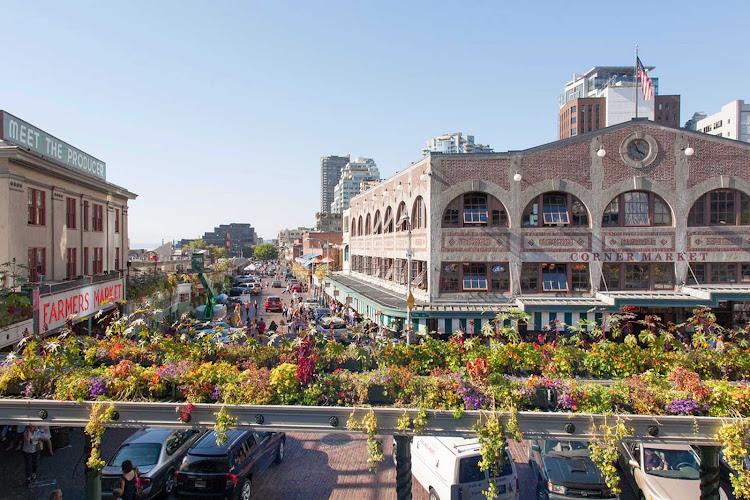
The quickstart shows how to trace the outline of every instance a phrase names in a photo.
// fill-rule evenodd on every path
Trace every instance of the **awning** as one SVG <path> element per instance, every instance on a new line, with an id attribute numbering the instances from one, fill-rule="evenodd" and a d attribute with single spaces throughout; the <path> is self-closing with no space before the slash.
<path id="1" fill-rule="evenodd" d="M 307 260 L 310 259 L 317 257 L 321 257 L 322 255 L 318 253 L 309 253 L 302 255 L 300 258 Z"/>

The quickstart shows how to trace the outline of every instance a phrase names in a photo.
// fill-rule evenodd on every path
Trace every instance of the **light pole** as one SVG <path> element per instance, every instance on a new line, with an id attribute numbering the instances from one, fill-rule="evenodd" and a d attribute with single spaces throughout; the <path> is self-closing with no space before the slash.
<path id="1" fill-rule="evenodd" d="M 413 253 L 412 248 L 412 227 L 410 217 L 405 213 L 399 220 L 399 224 L 405 223 L 407 226 L 407 264 L 407 300 L 406 323 L 405 327 L 406 331 L 406 340 L 407 344 L 412 344 L 411 331 L 412 327 L 411 310 L 413 303 L 413 297 L 411 292 L 412 276 L 412 257 Z"/>

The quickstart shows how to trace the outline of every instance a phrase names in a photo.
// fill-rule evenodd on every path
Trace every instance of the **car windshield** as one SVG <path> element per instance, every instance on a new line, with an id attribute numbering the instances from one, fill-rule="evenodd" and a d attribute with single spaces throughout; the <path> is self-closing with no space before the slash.
<path id="1" fill-rule="evenodd" d="M 124 445 L 120 448 L 108 464 L 109 466 L 120 467 L 125 460 L 130 460 L 135 467 L 139 467 L 152 466 L 157 464 L 162 445 L 158 443 L 134 443 Z"/>
<path id="2" fill-rule="evenodd" d="M 562 440 L 545 440 L 543 450 L 545 455 L 551 455 L 578 456 L 589 455 L 588 443 L 584 441 Z"/>
<path id="3" fill-rule="evenodd" d="M 229 470 L 229 463 L 227 455 L 213 456 L 203 456 L 187 454 L 183 460 L 180 470 L 185 472 L 206 473 L 227 473 Z"/>
<path id="4" fill-rule="evenodd" d="M 644 468 L 647 474 L 660 477 L 679 479 L 695 480 L 699 479 L 699 465 L 697 457 L 692 451 L 686 450 L 675 450 L 651 448 L 644 448 Z"/>

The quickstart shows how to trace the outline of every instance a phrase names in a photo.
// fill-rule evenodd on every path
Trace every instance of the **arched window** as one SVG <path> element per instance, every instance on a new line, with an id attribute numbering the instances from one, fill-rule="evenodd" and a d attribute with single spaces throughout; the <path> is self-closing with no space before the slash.
<path id="1" fill-rule="evenodd" d="M 357 236 L 357 230 L 356 219 L 353 218 L 352 220 L 351 227 L 351 236 Z"/>
<path id="2" fill-rule="evenodd" d="M 397 210 L 396 221 L 396 231 L 403 231 L 407 230 L 407 225 L 406 220 L 402 221 L 401 222 L 402 216 L 406 214 L 406 204 L 402 201 L 399 205 Z"/>
<path id="3" fill-rule="evenodd" d="M 561 192 L 547 192 L 533 199 L 527 206 L 523 213 L 522 224 L 525 227 L 556 226 L 589 226 L 587 209 L 579 199 L 569 193 Z"/>
<path id="4" fill-rule="evenodd" d="M 667 203 L 660 197 L 652 192 L 640 191 L 630 191 L 621 194 L 614 198 L 605 209 L 602 220 L 602 226 L 606 227 L 625 226 L 672 226 L 671 210 Z"/>
<path id="5" fill-rule="evenodd" d="M 418 196 L 415 201 L 412 210 L 411 221 L 413 229 L 418 229 L 427 227 L 426 207 L 423 198 L 420 196 Z"/>
<path id="6" fill-rule="evenodd" d="M 394 224 L 392 211 L 391 207 L 387 207 L 385 213 L 383 224 L 383 233 L 392 233 L 394 230 Z"/>
<path id="7" fill-rule="evenodd" d="M 369 213 L 368 213 L 366 217 L 364 232 L 365 235 L 370 235 L 371 233 L 371 217 Z"/>
<path id="8" fill-rule="evenodd" d="M 373 234 L 381 234 L 382 232 L 382 223 L 380 219 L 380 210 L 377 210 L 374 217 L 373 228 Z"/>
<path id="9" fill-rule="evenodd" d="M 442 224 L 443 227 L 479 227 L 484 226 L 507 227 L 508 223 L 508 218 L 506 209 L 500 201 L 488 194 L 480 192 L 470 192 L 462 195 L 456 198 L 449 204 L 444 213 Z"/>
<path id="10" fill-rule="evenodd" d="M 688 226 L 721 225 L 750 225 L 750 197 L 744 193 L 734 189 L 718 189 L 702 195 L 693 205 L 688 216 Z"/>
<path id="11" fill-rule="evenodd" d="M 358 219 L 357 231 L 357 235 L 359 235 L 359 236 L 363 235 L 363 219 L 361 215 L 360 215 Z"/>

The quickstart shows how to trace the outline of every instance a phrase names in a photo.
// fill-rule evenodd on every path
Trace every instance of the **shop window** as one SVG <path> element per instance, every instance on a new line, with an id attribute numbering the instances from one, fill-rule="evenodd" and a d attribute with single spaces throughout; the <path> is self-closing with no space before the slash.
<path id="1" fill-rule="evenodd" d="M 588 265 L 583 263 L 570 265 L 572 269 L 571 274 L 571 290 L 574 292 L 583 292 L 589 290 L 589 272 Z"/>
<path id="2" fill-rule="evenodd" d="M 567 193 L 557 192 L 546 193 L 532 200 L 526 207 L 523 213 L 522 221 L 522 225 L 526 227 L 536 227 L 540 225 L 540 215 L 541 217 L 541 224 L 545 226 L 588 226 L 588 213 L 583 203 L 575 197 Z"/>
<path id="3" fill-rule="evenodd" d="M 373 227 L 373 234 L 381 234 L 382 232 L 382 228 L 381 215 L 379 210 L 377 210 L 374 217 Z"/>
<path id="4" fill-rule="evenodd" d="M 392 233 L 394 229 L 394 225 L 392 211 L 391 207 L 387 207 L 385 212 L 383 224 L 383 233 Z"/>
<path id="5" fill-rule="evenodd" d="M 750 283 L 750 265 L 748 264 L 742 264 L 741 267 L 740 281 L 743 283 Z"/>
<path id="6" fill-rule="evenodd" d="M 688 217 L 688 226 L 714 225 L 750 225 L 750 198 L 746 194 L 734 189 L 720 189 L 709 192 L 698 198 L 691 208 Z"/>
<path id="7" fill-rule="evenodd" d="M 621 285 L 620 278 L 620 265 L 618 264 L 605 263 L 602 267 L 602 282 L 600 288 L 603 290 L 619 290 Z"/>
<path id="8" fill-rule="evenodd" d="M 77 227 L 76 211 L 77 205 L 77 199 L 69 197 L 66 200 L 66 225 L 68 229 L 76 229 Z"/>
<path id="9" fill-rule="evenodd" d="M 649 290 L 649 266 L 646 264 L 625 264 L 625 289 L 630 290 Z"/>
<path id="10" fill-rule="evenodd" d="M 411 221 L 413 229 L 417 229 L 426 228 L 427 224 L 426 212 L 426 208 L 424 200 L 421 196 L 418 196 L 415 201 L 412 211 Z"/>
<path id="11" fill-rule="evenodd" d="M 510 290 L 510 282 L 508 265 L 504 263 L 492 265 L 490 271 L 490 286 L 492 291 L 497 292 L 506 292 Z"/>
<path id="12" fill-rule="evenodd" d="M 690 284 L 697 285 L 706 284 L 706 264 L 698 263 L 691 263 L 688 272 L 688 283 Z"/>
<path id="13" fill-rule="evenodd" d="M 522 266 L 520 281 L 521 281 L 521 290 L 524 292 L 539 292 L 538 273 L 538 265 L 535 263 L 523 263 Z"/>
<path id="14" fill-rule="evenodd" d="M 369 213 L 368 213 L 366 218 L 365 221 L 364 234 L 366 235 L 370 235 L 371 233 L 371 217 Z"/>
<path id="15" fill-rule="evenodd" d="M 567 272 L 566 264 L 544 263 L 541 264 L 542 280 L 542 289 L 547 292 L 558 291 L 568 291 Z"/>
<path id="16" fill-rule="evenodd" d="M 738 280 L 736 275 L 737 269 L 736 264 L 727 264 L 711 263 L 711 283 L 717 284 L 722 283 L 734 283 Z"/>
<path id="17" fill-rule="evenodd" d="M 357 224 L 357 235 L 359 236 L 363 235 L 363 219 L 361 215 L 358 217 Z"/>
<path id="18" fill-rule="evenodd" d="M 356 220 L 352 220 L 351 229 L 351 236 L 357 236 L 356 225 Z"/>
<path id="19" fill-rule="evenodd" d="M 460 290 L 460 284 L 458 268 L 458 264 L 452 263 L 444 263 L 442 267 L 440 278 L 440 290 L 444 292 L 456 292 Z"/>
<path id="20" fill-rule="evenodd" d="M 46 248 L 42 247 L 28 248 L 28 277 L 29 282 L 37 282 L 42 280 L 46 275 Z"/>
<path id="21" fill-rule="evenodd" d="M 452 201 L 445 210 L 442 223 L 443 227 L 472 227 L 483 226 L 506 227 L 508 223 L 507 211 L 500 201 L 490 195 L 480 192 L 471 192 L 460 196 Z"/>
<path id="22" fill-rule="evenodd" d="M 403 216 L 406 215 L 406 206 L 405 202 L 401 202 L 398 207 L 396 214 L 396 231 L 405 231 L 408 229 L 406 220 L 404 219 L 402 220 Z"/>
<path id="23" fill-rule="evenodd" d="M 68 248 L 66 251 L 66 275 L 67 279 L 72 279 L 77 276 L 77 248 Z"/>
<path id="24" fill-rule="evenodd" d="M 488 289 L 486 269 L 486 264 L 470 263 L 463 263 L 463 287 L 464 291 L 471 291 L 486 290 Z"/>
<path id="25" fill-rule="evenodd" d="M 642 191 L 630 191 L 621 194 L 614 198 L 606 208 L 603 215 L 602 226 L 668 226 L 672 225 L 671 211 L 668 205 L 658 196 L 653 193 Z"/>
<path id="26" fill-rule="evenodd" d="M 28 193 L 28 224 L 31 225 L 44 226 L 45 222 L 46 192 L 32 188 L 29 188 Z"/>
<path id="27" fill-rule="evenodd" d="M 675 285 L 674 264 L 654 264 L 653 267 L 654 274 L 653 279 L 653 290 L 673 290 Z"/>

